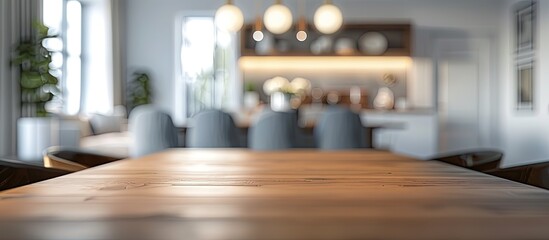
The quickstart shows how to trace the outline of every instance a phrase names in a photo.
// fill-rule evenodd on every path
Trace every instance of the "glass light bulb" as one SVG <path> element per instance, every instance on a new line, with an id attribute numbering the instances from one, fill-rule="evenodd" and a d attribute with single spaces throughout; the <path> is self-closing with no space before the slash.
<path id="1" fill-rule="evenodd" d="M 343 17 L 341 12 L 339 8 L 332 4 L 324 4 L 319 7 L 316 11 L 314 15 L 314 24 L 318 31 L 325 34 L 331 34 L 337 32 L 343 24 Z"/>
<path id="2" fill-rule="evenodd" d="M 271 32 L 275 34 L 281 34 L 287 31 L 291 28 L 293 21 L 291 12 L 289 8 L 284 5 L 280 4 L 274 4 L 268 8 L 265 12 L 264 17 L 264 24 L 267 29 Z"/>
<path id="3" fill-rule="evenodd" d="M 307 34 L 305 31 L 301 30 L 302 31 L 298 31 L 296 35 L 297 40 L 302 42 L 306 40 L 308 35 Z"/>
<path id="4" fill-rule="evenodd" d="M 227 4 L 222 6 L 216 11 L 215 18 L 215 24 L 217 28 L 231 32 L 238 32 L 242 28 L 244 20 L 243 14 L 239 8 L 231 4 Z"/>
<path id="5" fill-rule="evenodd" d="M 258 42 L 263 40 L 264 36 L 265 35 L 261 32 L 263 31 L 256 30 L 253 34 L 253 36 L 252 36 L 254 40 Z"/>

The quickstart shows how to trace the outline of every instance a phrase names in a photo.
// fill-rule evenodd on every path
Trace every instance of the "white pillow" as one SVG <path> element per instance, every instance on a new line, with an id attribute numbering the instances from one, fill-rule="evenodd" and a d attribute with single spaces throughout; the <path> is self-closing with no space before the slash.
<path id="1" fill-rule="evenodd" d="M 80 133 L 81 137 L 85 137 L 90 136 L 93 134 L 90 124 L 89 119 L 86 117 L 78 115 L 70 115 L 59 113 L 54 114 L 58 117 L 61 122 L 61 124 L 75 122 L 79 122 L 80 129 Z"/>
<path id="2" fill-rule="evenodd" d="M 110 116 L 99 114 L 92 114 L 92 115 L 89 120 L 92 130 L 95 135 L 112 132 L 119 132 L 121 131 L 121 127 L 122 119 L 120 116 Z"/>

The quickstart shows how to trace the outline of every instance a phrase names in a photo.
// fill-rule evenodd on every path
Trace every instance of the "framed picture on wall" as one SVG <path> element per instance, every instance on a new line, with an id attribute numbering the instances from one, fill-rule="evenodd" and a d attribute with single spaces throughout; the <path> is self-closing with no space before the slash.
<path id="1" fill-rule="evenodd" d="M 530 111 L 534 110 L 535 86 L 535 59 L 537 46 L 535 41 L 536 37 L 537 21 L 536 14 L 537 11 L 536 6 L 537 0 L 526 0 L 518 3 L 514 6 L 514 8 L 516 23 L 515 27 L 516 41 L 514 59 L 515 59 L 516 85 L 516 105 L 518 110 L 526 110 Z"/>
<path id="2" fill-rule="evenodd" d="M 531 52 L 534 48 L 535 40 L 536 18 L 536 14 L 535 8 L 536 6 L 535 1 L 525 1 L 517 5 L 515 14 L 516 16 L 516 49 L 518 54 Z"/>
<path id="3" fill-rule="evenodd" d="M 517 109 L 522 110 L 532 110 L 534 105 L 534 66 L 533 61 L 526 61 L 518 64 L 517 69 Z"/>

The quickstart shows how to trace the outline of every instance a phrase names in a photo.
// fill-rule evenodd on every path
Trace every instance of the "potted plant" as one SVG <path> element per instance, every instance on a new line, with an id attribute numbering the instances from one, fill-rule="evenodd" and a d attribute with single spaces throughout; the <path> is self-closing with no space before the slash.
<path id="1" fill-rule="evenodd" d="M 132 109 L 140 105 L 150 104 L 152 101 L 152 90 L 150 81 L 151 81 L 149 76 L 146 72 L 134 72 L 132 79 L 128 85 L 127 89 L 128 103 L 128 112 L 131 112 Z"/>
<path id="2" fill-rule="evenodd" d="M 59 81 L 51 72 L 55 70 L 52 66 L 52 51 L 44 46 L 45 41 L 55 38 L 58 36 L 49 34 L 49 28 L 41 23 L 34 23 L 33 26 L 36 32 L 33 38 L 21 42 L 16 48 L 12 63 L 19 66 L 20 72 L 21 106 L 21 113 L 22 117 L 18 120 L 17 126 L 18 136 L 18 157 L 22 160 L 40 160 L 44 149 L 57 143 L 56 124 L 51 118 L 47 118 L 46 104 L 59 94 L 60 92 L 57 86 Z"/>
<path id="3" fill-rule="evenodd" d="M 255 84 L 250 82 L 246 82 L 244 85 L 244 97 L 243 95 L 244 103 L 244 107 L 249 110 L 253 110 L 259 103 L 259 94 L 256 90 L 256 86 Z"/>
<path id="4" fill-rule="evenodd" d="M 287 111 L 292 108 L 291 99 L 294 98 L 300 101 L 300 99 L 306 95 L 310 91 L 311 87 L 309 80 L 299 77 L 292 80 L 291 82 L 287 79 L 283 77 L 278 76 L 273 78 L 266 81 L 263 85 L 263 89 L 266 94 L 270 96 L 270 101 L 271 109 L 275 111 Z"/>

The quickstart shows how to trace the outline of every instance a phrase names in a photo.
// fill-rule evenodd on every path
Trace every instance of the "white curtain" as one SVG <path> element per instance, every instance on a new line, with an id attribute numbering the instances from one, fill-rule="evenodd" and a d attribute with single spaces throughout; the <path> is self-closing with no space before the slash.
<path id="1" fill-rule="evenodd" d="M 82 31 L 83 37 L 82 48 L 82 64 L 81 105 L 81 113 L 103 113 L 108 114 L 112 112 L 113 106 L 125 104 L 125 81 L 126 77 L 125 50 L 125 32 L 126 0 L 95 0 L 93 1 L 86 1 L 83 8 L 83 14 Z"/>
<path id="2" fill-rule="evenodd" d="M 41 20 L 42 9 L 42 4 L 41 0 L 1 0 L 0 3 L 0 155 L 8 155 L 15 154 L 16 150 L 16 121 L 22 114 L 27 116 L 27 113 L 21 113 L 20 107 L 19 86 L 19 70 L 17 66 L 10 66 L 10 60 L 15 48 L 20 41 L 30 39 L 34 33 L 32 26 L 33 22 Z"/>
<path id="3" fill-rule="evenodd" d="M 112 45 L 113 53 L 113 105 L 122 105 L 126 103 L 125 84 L 127 78 L 126 73 L 126 63 L 125 58 L 126 54 L 125 50 L 126 24 L 126 0 L 111 0 L 112 29 L 113 47 Z"/>

